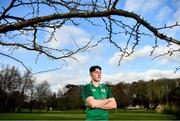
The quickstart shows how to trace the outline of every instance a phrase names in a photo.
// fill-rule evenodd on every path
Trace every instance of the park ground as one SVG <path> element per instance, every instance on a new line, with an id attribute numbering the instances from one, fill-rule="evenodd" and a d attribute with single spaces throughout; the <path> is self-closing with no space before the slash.
<path id="1" fill-rule="evenodd" d="M 70 110 L 68 111 L 51 111 L 47 113 L 48 112 L 38 112 L 34 111 L 31 113 L 27 113 L 29 112 L 24 111 L 24 113 L 0 113 L 0 120 L 84 120 L 85 118 L 85 112 L 82 110 Z M 112 120 L 176 120 L 177 118 L 175 115 L 165 114 L 155 112 L 157 111 L 147 110 L 125 110 L 119 109 L 117 110 L 113 110 L 109 112 L 109 119 Z"/>

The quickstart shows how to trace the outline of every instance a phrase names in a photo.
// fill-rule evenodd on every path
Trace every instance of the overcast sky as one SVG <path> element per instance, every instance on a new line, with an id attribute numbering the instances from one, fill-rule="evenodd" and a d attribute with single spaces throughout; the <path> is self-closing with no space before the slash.
<path id="1" fill-rule="evenodd" d="M 180 48 L 174 44 L 168 48 L 165 41 L 160 40 L 158 41 L 159 47 L 155 51 L 153 56 L 149 56 L 154 42 L 154 38 L 145 36 L 144 38 L 142 35 L 140 44 L 136 49 L 135 53 L 129 57 L 123 59 L 120 66 L 118 66 L 119 54 L 118 50 L 111 44 L 107 41 L 103 41 L 99 46 L 93 48 L 84 53 L 78 53 L 75 57 L 80 61 L 76 61 L 72 59 L 66 59 L 68 66 L 61 61 L 55 60 L 49 60 L 47 57 L 41 56 L 36 63 L 36 54 L 25 50 L 18 50 L 11 55 L 21 60 L 32 69 L 33 72 L 37 72 L 43 70 L 62 67 L 61 69 L 56 71 L 45 73 L 35 75 L 37 82 L 41 82 L 47 80 L 51 86 L 51 90 L 55 91 L 67 84 L 85 84 L 90 81 L 89 72 L 89 67 L 92 65 L 100 65 L 102 68 L 103 78 L 102 82 L 111 82 L 114 84 L 120 82 L 125 82 L 130 83 L 141 79 L 146 80 L 164 78 L 173 78 L 180 77 L 180 73 L 179 71 L 174 74 L 175 68 L 180 66 L 180 53 L 176 53 L 171 56 L 165 56 L 155 59 L 152 58 L 164 52 L 167 52 L 169 48 Z M 150 22 L 154 26 L 158 27 L 161 26 L 174 24 L 176 22 L 180 22 L 180 0 L 126 0 L 122 1 L 120 0 L 120 3 L 118 4 L 119 8 L 130 11 L 134 11 Z M 74 44 L 72 39 L 80 45 L 84 42 L 91 40 L 93 36 L 94 42 L 98 41 L 101 36 L 105 34 L 105 30 L 99 29 L 88 25 L 82 22 L 81 26 L 74 26 L 71 24 L 67 24 L 65 25 L 55 33 L 55 37 L 56 37 L 58 41 L 53 41 L 46 45 L 50 47 L 60 48 Z M 20 69 L 23 73 L 24 68 L 22 66 L 22 65 L 12 60 L 2 56 L 0 56 L 0 64 L 7 65 L 14 65 Z M 180 40 L 180 27 L 177 27 L 172 30 L 171 29 L 164 31 L 167 34 Z M 128 36 L 121 35 L 113 38 L 113 40 L 117 42 L 122 46 L 126 44 Z M 134 25 L 134 22 L 131 20 L 126 18 L 122 18 L 126 23 Z M 10 54 L 10 52 L 5 48 L 1 48 L 2 53 Z M 41 35 L 41 39 L 47 39 L 49 35 L 43 34 Z M 141 30 L 147 32 L 149 31 L 141 27 Z M 23 11 L 16 11 L 16 14 L 19 14 Z M 7 3 L 3 3 L 1 0 L 0 6 Z M 100 22 L 99 20 L 93 20 L 95 21 Z"/>

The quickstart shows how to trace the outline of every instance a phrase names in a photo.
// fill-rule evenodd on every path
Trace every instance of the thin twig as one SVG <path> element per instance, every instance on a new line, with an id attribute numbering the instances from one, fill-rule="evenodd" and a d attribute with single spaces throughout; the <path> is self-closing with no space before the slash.
<path id="1" fill-rule="evenodd" d="M 23 65 L 23 66 L 27 71 L 31 73 L 30 69 L 21 61 L 18 59 L 16 59 L 16 58 L 6 54 L 0 52 L 0 55 L 10 58 L 18 62 L 22 65 Z"/>

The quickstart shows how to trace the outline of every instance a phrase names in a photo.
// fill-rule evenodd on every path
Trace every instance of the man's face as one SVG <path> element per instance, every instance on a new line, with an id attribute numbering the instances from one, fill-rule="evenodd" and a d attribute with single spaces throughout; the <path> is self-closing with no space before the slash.
<path id="1" fill-rule="evenodd" d="M 90 75 L 92 80 L 98 82 L 102 81 L 101 80 L 102 74 L 100 69 L 95 69 L 95 71 L 91 72 Z"/>

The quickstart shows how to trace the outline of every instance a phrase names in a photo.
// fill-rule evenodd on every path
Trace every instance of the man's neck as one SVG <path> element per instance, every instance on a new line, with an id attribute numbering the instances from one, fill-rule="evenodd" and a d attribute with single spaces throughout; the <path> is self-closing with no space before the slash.
<path id="1" fill-rule="evenodd" d="M 92 80 L 92 84 L 96 87 L 98 87 L 100 84 L 100 82 L 97 82 Z"/>

